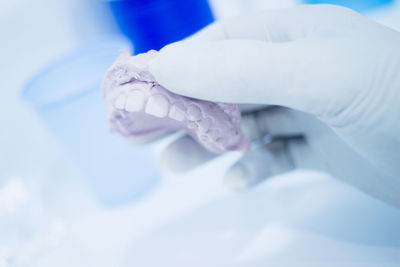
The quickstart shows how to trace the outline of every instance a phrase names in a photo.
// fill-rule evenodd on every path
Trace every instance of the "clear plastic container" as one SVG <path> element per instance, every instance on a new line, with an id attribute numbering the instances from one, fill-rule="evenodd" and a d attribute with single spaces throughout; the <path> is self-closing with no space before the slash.
<path id="1" fill-rule="evenodd" d="M 110 132 L 100 85 L 106 70 L 116 59 L 121 49 L 129 48 L 125 43 L 108 42 L 84 47 L 61 59 L 39 73 L 27 84 L 22 93 L 23 99 L 33 106 L 53 134 L 57 137 L 86 176 L 95 193 L 105 205 L 117 205 L 133 201 L 144 195 L 157 184 L 160 178 L 157 163 L 150 149 L 145 146 L 133 146 L 120 136 Z"/>

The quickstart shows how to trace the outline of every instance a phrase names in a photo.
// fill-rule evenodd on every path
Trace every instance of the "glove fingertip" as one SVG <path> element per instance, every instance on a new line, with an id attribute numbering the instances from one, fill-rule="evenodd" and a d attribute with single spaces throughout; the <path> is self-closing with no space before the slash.
<path id="1" fill-rule="evenodd" d="M 173 91 L 179 94 L 184 94 L 186 86 L 182 85 L 183 77 L 187 77 L 184 72 L 190 70 L 185 67 L 188 63 L 188 54 L 187 49 L 184 49 L 185 45 L 178 42 L 166 46 L 159 51 L 157 55 L 149 64 L 149 69 L 150 73 L 154 76 L 157 82 L 169 90 Z"/>
<path id="2" fill-rule="evenodd" d="M 226 173 L 226 174 L 223 180 L 223 182 L 227 187 L 236 191 L 243 191 L 250 187 L 249 181 L 245 178 L 248 176 L 248 171 L 246 167 L 242 164 L 238 164 L 234 166 Z"/>

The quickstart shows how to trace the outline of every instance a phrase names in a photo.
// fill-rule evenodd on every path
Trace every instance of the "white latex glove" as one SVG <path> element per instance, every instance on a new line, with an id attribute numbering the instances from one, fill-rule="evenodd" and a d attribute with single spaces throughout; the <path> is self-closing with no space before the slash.
<path id="1" fill-rule="evenodd" d="M 311 5 L 288 9 L 270 10 L 254 16 L 240 17 L 215 23 L 186 41 L 172 44 L 163 48 L 149 68 L 161 85 L 178 94 L 213 101 L 272 105 L 279 106 L 257 112 L 244 118 L 244 126 L 252 137 L 268 133 L 281 134 L 304 133 L 305 139 L 273 143 L 247 154 L 227 172 L 226 181 L 232 187 L 245 188 L 269 176 L 296 168 L 305 168 L 323 170 L 382 200 L 400 206 L 400 33 L 370 20 L 349 9 L 330 5 Z M 213 157 L 188 137 L 184 137 L 168 147 L 163 156 L 167 165 L 176 170 L 187 170 Z"/>

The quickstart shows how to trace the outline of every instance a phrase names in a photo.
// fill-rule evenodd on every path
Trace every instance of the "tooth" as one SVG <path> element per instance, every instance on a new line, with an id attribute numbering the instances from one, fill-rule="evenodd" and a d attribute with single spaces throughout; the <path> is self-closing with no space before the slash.
<path id="1" fill-rule="evenodd" d="M 212 129 L 207 132 L 207 133 L 209 137 L 215 140 L 216 139 L 217 139 L 220 134 L 220 131 L 216 129 Z"/>
<path id="2" fill-rule="evenodd" d="M 124 109 L 125 105 L 125 101 L 126 101 L 125 95 L 121 94 L 117 97 L 117 98 L 115 102 L 114 103 L 115 108 L 120 109 Z"/>
<path id="3" fill-rule="evenodd" d="M 164 96 L 160 95 L 152 95 L 148 100 L 146 106 L 145 112 L 156 117 L 162 118 L 167 116 L 169 107 L 169 103 L 167 99 Z"/>
<path id="4" fill-rule="evenodd" d="M 177 104 L 172 105 L 169 112 L 169 117 L 175 120 L 179 121 L 183 121 L 185 116 L 184 109 L 183 105 L 179 103 L 175 103 Z"/>
<path id="5" fill-rule="evenodd" d="M 210 140 L 208 136 L 206 135 L 201 135 L 200 138 L 200 140 L 207 142 Z"/>
<path id="6" fill-rule="evenodd" d="M 194 105 L 192 105 L 188 107 L 187 111 L 189 120 L 196 121 L 201 119 L 201 110 L 199 109 L 200 108 Z"/>
<path id="7" fill-rule="evenodd" d="M 225 138 L 218 138 L 214 141 L 222 147 L 224 147 L 226 145 L 227 141 Z"/>
<path id="8" fill-rule="evenodd" d="M 199 130 L 199 132 L 203 133 L 207 132 L 210 127 L 212 122 L 210 118 L 204 118 L 204 119 L 198 122 Z"/>
<path id="9" fill-rule="evenodd" d="M 145 98 L 143 93 L 142 92 L 138 90 L 135 90 L 130 93 L 129 94 L 126 100 L 125 109 L 129 112 L 133 112 L 142 110 L 144 103 Z"/>
<path id="10" fill-rule="evenodd" d="M 188 124 L 188 128 L 191 129 L 197 129 L 198 128 L 197 124 L 193 122 L 189 122 Z"/>

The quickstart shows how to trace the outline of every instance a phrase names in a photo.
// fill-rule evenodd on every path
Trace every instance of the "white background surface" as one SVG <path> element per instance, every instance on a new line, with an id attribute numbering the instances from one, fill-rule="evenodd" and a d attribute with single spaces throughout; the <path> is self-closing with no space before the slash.
<path id="1" fill-rule="evenodd" d="M 164 172 L 163 182 L 142 201 L 112 208 L 102 206 L 92 194 L 84 179 L 36 115 L 19 100 L 19 92 L 27 80 L 45 64 L 81 45 L 113 31 L 104 25 L 100 30 L 95 26 L 103 24 L 99 18 L 87 19 L 87 6 L 78 1 L 34 1 L 1 1 L 0 6 L 1 57 L 0 74 L 0 266 L 292 266 L 296 265 L 317 266 L 398 266 L 400 261 L 400 211 L 373 199 L 334 179 L 320 174 L 300 171 L 277 177 L 244 194 L 233 193 L 224 188 L 220 178 L 226 168 L 238 155 L 228 155 L 181 177 Z M 214 0 L 214 7 L 221 17 L 249 11 L 261 5 L 266 7 L 291 6 L 293 1 L 238 1 Z M 392 27 L 400 29 L 399 2 L 394 6 L 367 14 Z M 163 143 L 153 148 L 158 152 Z"/>

